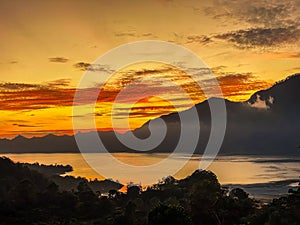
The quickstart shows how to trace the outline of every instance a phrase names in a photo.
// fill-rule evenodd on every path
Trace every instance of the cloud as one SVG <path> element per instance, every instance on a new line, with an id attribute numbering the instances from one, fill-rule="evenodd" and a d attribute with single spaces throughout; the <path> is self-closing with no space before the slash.
<path id="1" fill-rule="evenodd" d="M 71 106 L 73 102 L 73 98 L 75 91 L 75 89 L 69 86 L 70 80 L 68 79 L 61 79 L 59 80 L 51 81 L 38 84 L 20 83 L 0 83 L 0 106 L 1 110 L 26 110 L 41 109 L 59 106 Z"/>
<path id="2" fill-rule="evenodd" d="M 207 37 L 212 41 L 224 40 L 232 44 L 236 47 L 242 49 L 248 49 L 252 48 L 261 50 L 282 47 L 287 47 L 288 44 L 291 47 L 296 47 L 299 45 L 300 31 L 300 12 L 299 1 L 289 1 L 284 3 L 280 0 L 265 1 L 253 0 L 241 0 L 237 1 L 227 0 L 212 0 L 210 6 L 204 8 L 204 12 L 214 19 L 219 21 L 221 26 L 227 26 L 230 24 L 241 27 L 240 29 L 229 32 L 217 34 L 218 35 L 212 34 Z"/>
<path id="3" fill-rule="evenodd" d="M 114 33 L 116 37 L 135 37 L 136 36 L 136 32 L 132 31 L 125 31 L 121 32 L 116 32 Z"/>
<path id="4" fill-rule="evenodd" d="M 79 69 L 83 71 L 87 71 L 90 67 L 91 65 L 92 64 L 83 62 L 79 62 L 73 65 L 74 67 Z"/>
<path id="5" fill-rule="evenodd" d="M 234 83 L 232 82 L 239 83 L 245 83 L 252 79 L 254 77 L 252 73 L 236 73 L 227 72 L 229 73 L 224 73 L 227 75 L 220 76 L 217 78 L 219 83 L 223 84 Z"/>
<path id="6" fill-rule="evenodd" d="M 155 69 L 144 69 L 123 71 L 123 72 L 115 75 L 113 80 L 112 78 L 105 89 L 99 96 L 113 101 L 122 89 L 127 86 L 128 90 L 126 97 L 119 100 L 125 102 L 134 99 L 142 94 L 154 95 L 173 95 L 172 99 L 182 103 L 188 99 L 183 99 L 177 100 L 183 89 L 195 103 L 205 100 L 204 92 L 214 95 L 216 89 L 215 81 L 206 75 L 211 73 L 208 68 L 187 68 L 188 74 L 194 74 L 197 80 L 193 80 L 188 75 L 181 71 L 174 68 L 166 67 L 163 66 Z M 255 91 L 267 88 L 271 86 L 272 82 L 261 80 L 251 72 L 247 72 L 241 73 L 228 71 L 226 66 L 221 65 L 210 69 L 214 72 L 224 97 L 233 99 L 246 100 Z M 163 77 L 164 78 L 173 82 L 162 82 Z M 136 81 L 143 78 L 150 78 L 141 80 L 140 83 Z M 200 88 L 197 82 L 198 81 L 202 83 Z"/>
<path id="7" fill-rule="evenodd" d="M 134 30 L 130 30 L 128 31 L 122 31 L 116 32 L 114 33 L 115 37 L 122 38 L 126 37 L 131 38 L 129 37 L 142 38 L 147 38 L 145 37 L 149 38 L 150 37 L 155 38 L 158 37 L 153 34 L 154 33 L 149 32 L 143 33 L 138 33 L 138 32 Z"/>
<path id="8" fill-rule="evenodd" d="M 221 65 L 220 66 L 212 67 L 210 70 L 215 73 L 221 72 L 223 70 L 227 68 L 227 66 Z"/>
<path id="9" fill-rule="evenodd" d="M 38 84 L 34 84 L 18 83 L 13 83 L 7 82 L 5 83 L 0 83 L 0 91 L 1 89 L 4 90 L 18 90 L 27 89 L 38 88 L 41 86 Z"/>
<path id="10" fill-rule="evenodd" d="M 129 117 L 140 118 L 158 117 L 163 115 L 164 114 L 168 114 L 175 111 L 176 110 L 166 109 L 165 110 L 157 111 L 144 111 L 130 112 Z M 128 113 L 124 112 L 117 112 L 113 114 L 114 117 L 120 119 L 124 119 L 128 118 Z"/>
<path id="11" fill-rule="evenodd" d="M 135 75 L 140 76 L 142 75 L 142 77 L 149 75 L 153 75 L 157 74 L 157 75 L 162 73 L 171 72 L 174 70 L 171 68 L 162 68 L 160 69 L 143 69 L 136 71 L 132 71 Z"/>
<path id="12" fill-rule="evenodd" d="M 59 79 L 57 80 L 46 82 L 45 83 L 46 86 L 54 88 L 55 87 L 68 87 L 70 84 L 71 80 L 69 79 Z"/>
<path id="13" fill-rule="evenodd" d="M 239 30 L 214 36 L 215 38 L 225 40 L 234 44 L 236 47 L 244 49 L 245 48 L 255 48 L 259 47 L 262 48 L 269 47 L 273 47 L 286 44 L 294 44 L 299 42 L 300 35 L 300 31 L 297 27 L 293 26 L 277 28 L 253 28 L 245 30 Z"/>
<path id="14" fill-rule="evenodd" d="M 2 122 L 16 123 L 24 123 L 29 122 L 27 120 L 15 119 L 7 119 L 9 120 L 5 120 Z"/>
<path id="15" fill-rule="evenodd" d="M 79 62 L 73 65 L 74 67 L 83 71 L 101 72 L 112 73 L 115 71 L 111 69 L 110 68 L 108 65 L 92 64 L 84 62 Z"/>
<path id="16" fill-rule="evenodd" d="M 296 53 L 294 53 L 289 55 L 289 58 L 300 58 L 300 52 Z"/>
<path id="17" fill-rule="evenodd" d="M 272 27 L 285 26 L 292 23 L 289 19 L 290 11 L 291 7 L 292 9 L 291 5 L 287 4 L 278 4 L 280 5 L 270 6 L 252 6 L 248 8 L 246 8 L 245 13 L 241 14 L 240 13 L 241 18 L 250 23 L 254 24 L 263 25 L 266 27 Z"/>
<path id="18" fill-rule="evenodd" d="M 268 88 L 274 83 L 262 80 L 261 80 L 251 72 L 243 73 L 224 71 L 227 67 L 220 66 L 213 69 L 216 76 L 224 97 L 227 98 L 233 98 L 241 100 L 247 100 L 251 94 L 256 91 Z M 212 81 L 213 80 L 209 79 L 204 81 L 206 88 L 210 88 L 210 86 Z"/>
<path id="19" fill-rule="evenodd" d="M 155 69 L 150 69 L 146 67 L 133 70 L 131 69 L 126 69 L 122 71 L 117 72 L 104 87 L 104 91 L 100 95 L 105 93 L 105 97 L 109 97 L 114 99 L 119 92 L 126 87 L 127 95 L 123 97 L 120 101 L 126 102 L 125 101 L 134 99 L 139 96 L 147 94 L 150 96 L 161 95 L 176 95 L 180 94 L 182 89 L 191 96 L 192 99 L 199 99 L 201 94 L 202 94 L 201 89 L 186 73 L 174 67 L 163 65 L 159 67 L 155 67 Z M 114 90 L 114 93 L 106 93 L 110 90 Z"/>
<path id="20" fill-rule="evenodd" d="M 187 39 L 186 43 L 196 43 L 200 44 L 205 45 L 212 42 L 211 37 L 210 37 L 206 35 L 190 35 L 185 38 Z"/>
<path id="21" fill-rule="evenodd" d="M 76 90 L 74 87 L 70 86 L 70 79 L 62 79 L 35 84 L 25 83 L 0 83 L 0 108 L 3 110 L 29 110 L 42 109 L 56 107 L 65 107 L 74 105 L 73 98 L 77 90 L 80 97 L 75 104 L 80 105 L 92 104 L 94 99 L 107 110 L 107 105 L 115 101 L 120 92 L 125 90 L 126 94 L 119 98 L 117 103 L 122 104 L 138 100 L 147 96 L 165 96 L 175 104 L 180 106 L 190 104 L 192 99 L 193 103 L 198 103 L 206 99 L 202 90 L 214 90 L 215 85 L 212 81 L 206 80 L 207 68 L 190 68 L 190 72 L 197 75 L 200 82 L 203 82 L 204 86 L 199 87 L 198 83 L 187 74 L 175 67 L 164 65 L 157 67 L 144 67 L 133 70 L 129 68 L 116 72 L 100 91 L 100 86 L 94 86 Z M 216 75 L 225 97 L 232 98 L 246 99 L 255 91 L 264 88 L 269 87 L 270 83 L 258 79 L 251 73 L 237 73 L 224 71 L 228 67 L 222 66 L 212 68 Z M 168 103 L 156 104 L 152 102 L 140 103 L 134 111 L 144 115 L 148 108 L 149 115 L 155 111 L 154 105 L 168 111 Z M 108 67 L 100 66 L 101 70 L 110 70 Z M 188 97 L 182 96 L 184 92 Z"/>
<path id="22" fill-rule="evenodd" d="M 69 61 L 69 59 L 62 57 L 51 57 L 53 58 L 48 58 L 50 62 L 59 63 L 65 63 Z"/>
<path id="23" fill-rule="evenodd" d="M 153 36 L 153 34 L 151 33 L 144 33 L 140 36 L 147 37 Z"/>
<path id="24" fill-rule="evenodd" d="M 47 89 L 64 86 L 69 86 L 71 80 L 69 79 L 57 79 L 59 80 L 50 81 L 39 84 L 18 83 L 14 83 L 10 82 L 0 83 L 0 92 L 3 91 L 23 90 L 42 89 Z"/>
<path id="25" fill-rule="evenodd" d="M 270 107 L 274 102 L 274 98 L 271 96 L 266 100 L 262 100 L 260 95 L 256 95 L 256 99 L 254 103 L 248 103 L 250 107 L 261 109 L 269 109 Z"/>
<path id="26" fill-rule="evenodd" d="M 300 53 L 298 52 L 267 52 L 265 53 L 261 53 L 258 55 L 257 56 L 265 58 L 272 58 L 270 59 L 279 58 L 285 58 L 296 59 L 300 58 Z"/>
<path id="27" fill-rule="evenodd" d="M 40 127 L 38 126 L 33 125 L 19 124 L 13 124 L 11 125 L 19 127 L 27 128 Z"/>
<path id="28" fill-rule="evenodd" d="M 269 28 L 275 28 L 288 26 L 295 25 L 295 23 L 299 14 L 299 1 L 288 1 L 283 3 L 281 0 L 264 1 L 254 0 L 241 0 L 237 1 L 227 0 L 213 0 L 212 5 L 204 9 L 205 13 L 210 16 L 221 21 L 225 24 L 229 22 L 240 23 L 244 25 L 249 25 L 262 27 Z"/>
<path id="29" fill-rule="evenodd" d="M 168 113 L 173 112 L 177 109 L 183 110 L 188 108 L 192 106 L 191 104 L 187 105 L 188 104 L 178 104 L 174 106 L 158 99 L 149 101 L 149 99 L 145 99 L 141 102 L 142 101 L 138 102 L 143 104 L 136 105 L 131 108 L 125 107 L 119 107 L 115 108 L 115 113 L 114 111 L 113 116 L 121 118 L 126 118 L 129 112 L 130 117 L 135 117 L 140 118 L 152 116 L 160 116 L 163 114 L 170 114 Z M 181 99 L 184 100 L 186 99 Z"/>

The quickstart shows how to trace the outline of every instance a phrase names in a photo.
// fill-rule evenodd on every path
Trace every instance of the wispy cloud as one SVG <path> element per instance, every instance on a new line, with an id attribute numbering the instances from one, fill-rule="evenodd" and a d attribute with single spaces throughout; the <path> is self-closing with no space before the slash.
<path id="1" fill-rule="evenodd" d="M 202 93 L 196 82 L 191 79 L 188 75 L 174 67 L 166 66 L 162 66 L 152 69 L 146 67 L 135 70 L 130 69 L 118 72 L 111 78 L 109 83 L 105 84 L 103 93 L 107 92 L 104 90 L 116 90 L 115 94 L 126 87 L 127 94 L 125 98 L 120 98 L 119 101 L 124 101 L 131 100 L 139 96 L 147 94 L 150 96 L 163 95 L 167 95 L 171 96 L 172 94 L 175 96 L 183 90 L 191 96 L 191 98 L 195 100 L 199 98 Z M 114 94 L 111 93 L 113 98 L 114 98 Z"/>
<path id="2" fill-rule="evenodd" d="M 61 79 L 38 84 L 24 83 L 0 83 L 0 108 L 3 110 L 29 110 L 42 109 L 56 107 L 72 106 L 75 92 L 78 91 L 80 98 L 75 104 L 84 105 L 93 103 L 93 99 L 96 99 L 98 103 L 111 103 L 117 101 L 118 104 L 125 104 L 136 100 L 140 100 L 146 96 L 164 96 L 171 100 L 180 107 L 188 107 L 191 103 L 190 98 L 195 104 L 205 100 L 203 91 L 214 90 L 216 84 L 207 79 L 208 68 L 190 68 L 188 71 L 196 75 L 197 79 L 202 80 L 204 86 L 200 87 L 197 82 L 184 72 L 174 67 L 164 65 L 156 68 L 147 67 L 136 69 L 126 69 L 118 72 L 100 89 L 98 85 L 77 90 L 71 86 L 69 79 Z M 228 72 L 226 66 L 220 66 L 212 68 L 222 89 L 224 96 L 228 98 L 236 97 L 240 99 L 246 99 L 253 91 L 264 88 L 269 87 L 270 83 L 259 79 L 251 73 L 246 73 Z M 156 111 L 160 111 L 166 112 L 170 110 L 169 103 L 166 102 L 161 105 L 159 101 L 149 102 L 148 101 L 137 104 L 134 112 L 144 114 L 152 114 Z M 108 67 L 99 66 L 99 70 L 108 72 L 110 70 Z M 119 95 L 121 91 L 125 91 L 123 95 Z"/>
<path id="3" fill-rule="evenodd" d="M 101 72 L 111 73 L 115 71 L 111 69 L 110 68 L 108 65 L 93 64 L 85 62 L 79 62 L 73 65 L 74 67 L 83 71 Z"/>
<path id="4" fill-rule="evenodd" d="M 292 70 L 296 70 L 300 71 L 300 67 L 296 67 L 292 68 Z"/>
<path id="5" fill-rule="evenodd" d="M 190 35 L 186 37 L 186 41 L 187 39 L 186 43 L 196 43 L 200 44 L 205 45 L 212 42 L 211 37 L 210 37 L 206 35 Z"/>
<path id="6" fill-rule="evenodd" d="M 247 100 L 251 94 L 252 94 L 256 91 L 268 88 L 273 84 L 273 82 L 260 79 L 251 72 L 247 72 L 243 73 L 231 71 L 226 71 L 227 67 L 219 66 L 212 69 L 214 73 L 217 77 L 218 82 L 222 90 L 224 97 L 230 99 L 234 98 L 240 100 Z M 211 80 L 210 79 L 203 81 L 209 88 Z"/>
<path id="7" fill-rule="evenodd" d="M 131 29 L 123 31 L 118 31 L 114 33 L 114 36 L 118 38 L 133 38 L 131 37 L 138 38 L 154 38 L 158 37 L 151 32 L 138 32 L 135 30 L 129 30 Z"/>
<path id="8" fill-rule="evenodd" d="M 246 74 L 230 74 L 219 77 L 218 78 L 224 97 L 229 98 L 235 97 L 236 99 L 241 100 L 247 100 L 251 94 L 252 94 L 256 91 L 268 88 L 273 84 L 270 82 L 258 79 L 258 78 L 250 73 Z"/>
<path id="9" fill-rule="evenodd" d="M 0 91 L 15 90 L 23 90 L 42 89 L 47 89 L 59 87 L 64 86 L 69 86 L 70 82 L 70 79 L 57 79 L 59 80 L 50 81 L 38 84 L 22 83 L 14 83 L 10 82 L 0 83 Z"/>
<path id="10" fill-rule="evenodd" d="M 300 52 L 296 53 L 294 53 L 293 55 L 293 53 L 289 55 L 289 58 L 300 58 Z"/>
<path id="11" fill-rule="evenodd" d="M 296 21 L 299 14 L 299 5 L 298 1 L 288 1 L 283 3 L 281 0 L 264 1 L 256 0 L 241 0 L 237 2 L 230 0 L 213 0 L 211 6 L 204 9 L 206 14 L 227 24 L 232 22 L 235 23 L 249 24 L 253 26 L 273 28 L 283 27 L 293 25 Z"/>
<path id="12" fill-rule="evenodd" d="M 52 58 L 48 58 L 50 62 L 59 63 L 65 63 L 69 61 L 69 59 L 62 57 L 50 57 Z"/>
<path id="13" fill-rule="evenodd" d="M 297 48 L 299 46 L 300 30 L 300 18 L 299 16 L 300 12 L 299 1 L 289 1 L 284 3 L 280 0 L 265 1 L 253 0 L 241 0 L 237 2 L 229 0 L 213 0 L 210 7 L 203 8 L 206 14 L 219 21 L 225 26 L 229 24 L 238 25 L 242 28 L 239 29 L 217 34 L 208 35 L 208 39 L 215 41 L 223 40 L 233 44 L 236 47 L 242 49 L 249 49 L 270 50 L 288 46 Z"/>
<path id="14" fill-rule="evenodd" d="M 120 32 L 115 32 L 115 36 L 118 37 L 133 37 L 137 36 L 136 32 L 134 31 L 124 31 Z"/>
<path id="15" fill-rule="evenodd" d="M 70 85 L 71 79 L 59 79 L 57 80 L 45 82 L 44 86 L 53 87 L 51 88 L 60 87 L 68 87 Z"/>
<path id="16" fill-rule="evenodd" d="M 259 56 L 265 58 L 272 58 L 270 59 L 277 58 L 283 58 L 296 59 L 300 58 L 300 53 L 298 52 L 266 52 L 264 53 L 260 53 L 259 55 L 255 55 L 255 56 Z"/>
<path id="17" fill-rule="evenodd" d="M 288 46 L 297 48 L 299 44 L 300 36 L 300 28 L 297 26 L 286 26 L 288 27 L 266 28 L 252 28 L 236 30 L 225 33 L 213 34 L 209 35 L 191 36 L 186 37 L 186 43 L 194 43 L 204 45 L 215 42 L 224 41 L 230 43 L 235 47 L 239 49 L 269 50 L 277 51 L 278 48 Z M 300 54 L 290 53 L 285 57 L 294 58 L 298 58 Z M 273 52 L 276 54 L 277 52 Z"/>
<path id="18" fill-rule="evenodd" d="M 215 38 L 225 40 L 231 43 L 235 46 L 239 48 L 255 48 L 260 47 L 258 48 L 271 47 L 277 47 L 281 45 L 292 44 L 299 42 L 300 36 L 300 29 L 294 26 L 288 26 L 290 27 L 276 28 L 253 28 L 245 30 L 239 30 L 221 34 L 214 36 Z"/>
<path id="19" fill-rule="evenodd" d="M 27 110 L 40 109 L 52 107 L 63 106 L 67 106 L 72 105 L 73 97 L 75 91 L 74 88 L 69 87 L 69 80 L 67 79 L 54 80 L 56 81 L 45 82 L 40 84 L 18 83 L 0 83 L 0 106 L 1 110 Z"/>
<path id="20" fill-rule="evenodd" d="M 22 124 L 11 124 L 14 126 L 26 128 L 30 128 L 39 127 L 41 126 L 32 125 Z"/>
<path id="21" fill-rule="evenodd" d="M 257 6 L 254 5 L 248 8 L 245 8 L 244 12 L 239 14 L 241 18 L 242 19 L 243 19 L 249 23 L 253 24 L 262 25 L 266 27 L 278 27 L 287 26 L 287 25 L 292 23 L 291 17 L 291 13 L 292 15 L 294 9 L 291 4 L 288 3 L 282 4 L 279 3 L 278 5 L 271 5 L 261 6 L 257 5 Z"/>
<path id="22" fill-rule="evenodd" d="M 16 90 L 29 89 L 38 88 L 42 85 L 36 84 L 19 83 L 13 83 L 7 82 L 5 83 L 0 83 L 0 91 L 2 88 L 2 91 L 9 90 Z"/>

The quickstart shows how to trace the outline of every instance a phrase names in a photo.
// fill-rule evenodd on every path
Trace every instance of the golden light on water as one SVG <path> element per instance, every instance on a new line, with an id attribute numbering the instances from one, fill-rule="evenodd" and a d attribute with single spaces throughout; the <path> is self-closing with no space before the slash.
<path id="1" fill-rule="evenodd" d="M 272 162 L 262 163 L 257 162 L 258 158 L 249 156 L 245 157 L 241 156 L 220 156 L 215 159 L 207 169 L 210 170 L 216 174 L 221 184 L 246 184 L 263 183 L 271 181 L 276 181 L 286 179 L 293 179 L 298 176 L 297 171 L 298 167 L 298 163 L 280 163 L 280 164 Z M 33 163 L 38 162 L 42 164 L 61 164 L 65 165 L 69 164 L 73 166 L 74 170 L 69 175 L 85 177 L 88 179 L 96 179 L 112 178 L 124 184 L 130 182 L 141 183 L 137 180 L 131 179 L 140 173 L 137 168 L 136 174 L 130 174 L 126 171 L 115 171 L 114 177 L 104 177 L 88 166 L 86 162 L 80 154 L 8 154 L 6 156 L 17 162 L 24 162 Z M 115 153 L 114 156 L 121 161 L 130 165 L 141 166 L 151 165 L 162 161 L 169 154 L 141 154 L 119 153 Z M 174 175 L 175 178 L 180 179 L 192 174 L 195 170 L 199 168 L 199 158 L 202 156 L 194 156 L 189 162 Z M 149 171 L 149 173 L 143 175 L 147 181 L 147 177 L 151 180 L 152 174 L 158 171 Z M 105 164 L 106 154 L 101 154 L 102 164 Z M 183 155 L 177 155 L 173 160 L 182 160 L 181 157 L 186 157 Z M 272 158 L 264 157 L 265 160 L 277 158 Z M 143 183 L 142 185 L 150 185 L 152 184 Z M 278 168 L 272 170 L 274 167 Z"/>

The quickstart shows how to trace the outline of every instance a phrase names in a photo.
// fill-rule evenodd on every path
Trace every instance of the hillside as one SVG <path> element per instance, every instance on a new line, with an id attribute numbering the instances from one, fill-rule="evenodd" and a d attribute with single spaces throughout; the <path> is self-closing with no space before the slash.
<path id="1" fill-rule="evenodd" d="M 299 96 L 300 78 L 300 74 L 295 74 L 282 81 L 276 83 L 269 89 L 259 91 L 253 94 L 248 101 L 242 102 L 234 102 L 225 100 L 227 112 L 227 126 L 224 141 L 219 154 L 250 154 L 275 155 L 298 154 L 299 150 L 300 140 L 299 136 L 300 132 L 300 100 Z M 56 136 L 51 134 L 44 137 L 35 137 L 30 139 L 20 136 L 11 140 L 5 139 L 0 139 L 0 152 L 5 153 L 25 153 L 39 152 L 43 153 L 74 152 L 79 152 L 74 136 Z M 165 139 L 152 152 L 172 152 L 176 146 L 180 133 L 180 116 L 189 113 L 190 109 L 185 111 L 171 114 L 160 117 L 167 125 L 167 133 Z M 198 113 L 201 127 L 199 141 L 196 149 L 196 153 L 203 153 L 207 143 L 211 129 L 211 119 L 209 106 L 209 102 L 212 104 L 221 99 L 213 98 L 194 106 Z M 135 151 L 122 145 L 113 132 L 99 132 L 100 137 L 107 149 L 111 152 L 133 152 Z M 93 133 L 79 133 L 78 136 L 85 140 L 83 147 L 86 152 L 99 152 L 97 144 L 92 141 Z M 149 121 L 141 127 L 135 130 L 134 133 L 137 137 L 144 138 L 149 137 Z M 156 126 L 153 132 L 159 131 L 162 127 Z M 157 119 L 152 120 L 155 123 Z M 185 152 L 184 148 L 181 152 Z"/>

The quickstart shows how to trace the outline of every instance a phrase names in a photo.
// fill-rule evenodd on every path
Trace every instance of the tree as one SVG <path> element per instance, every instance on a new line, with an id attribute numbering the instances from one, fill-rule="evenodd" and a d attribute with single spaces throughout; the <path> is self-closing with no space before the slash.
<path id="1" fill-rule="evenodd" d="M 151 225 L 164 225 L 168 224 L 173 225 L 193 225 L 192 221 L 190 217 L 184 209 L 183 207 L 176 205 L 169 205 L 161 204 L 155 208 L 149 213 L 148 220 L 148 224 Z"/>
<path id="2" fill-rule="evenodd" d="M 235 199 L 242 200 L 247 199 L 249 195 L 249 194 L 244 191 L 243 189 L 239 188 L 235 188 L 233 189 L 229 192 L 229 196 Z"/>
<path id="3" fill-rule="evenodd" d="M 108 195 L 109 199 L 113 199 L 117 198 L 120 194 L 117 190 L 112 189 L 111 191 L 110 189 Z"/>
<path id="4" fill-rule="evenodd" d="M 206 225 L 215 224 L 220 224 L 220 221 L 216 211 L 216 204 L 222 195 L 221 185 L 219 183 L 216 177 L 212 172 L 208 171 L 199 170 L 194 172 L 189 181 L 188 180 L 189 185 L 192 185 L 191 189 L 190 204 L 191 212 L 194 224 L 202 224 Z"/>
<path id="5" fill-rule="evenodd" d="M 127 196 L 131 199 L 137 198 L 140 194 L 141 192 L 141 187 L 136 185 L 132 185 L 134 186 L 127 187 Z"/>

